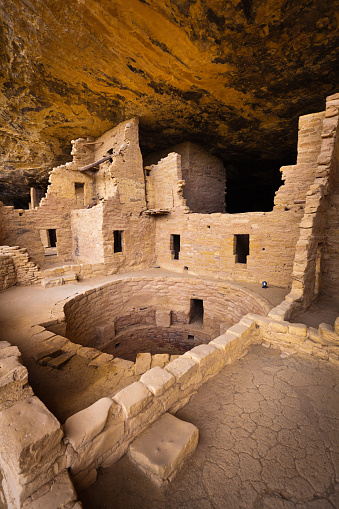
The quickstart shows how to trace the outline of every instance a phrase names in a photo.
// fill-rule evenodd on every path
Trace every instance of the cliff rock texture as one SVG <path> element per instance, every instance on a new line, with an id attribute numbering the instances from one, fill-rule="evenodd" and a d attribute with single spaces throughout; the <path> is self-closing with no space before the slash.
<path id="1" fill-rule="evenodd" d="M 0 78 L 1 144 L 0 199 L 9 204 L 24 201 L 30 186 L 45 184 L 51 167 L 69 160 L 70 140 L 82 136 L 98 136 L 123 120 L 135 116 L 140 117 L 140 143 L 144 154 L 187 140 L 200 143 L 225 161 L 258 159 L 294 163 L 298 115 L 324 109 L 325 96 L 335 92 L 338 75 L 338 2 L 326 0 L 263 0 L 73 0 L 0 0 Z"/>

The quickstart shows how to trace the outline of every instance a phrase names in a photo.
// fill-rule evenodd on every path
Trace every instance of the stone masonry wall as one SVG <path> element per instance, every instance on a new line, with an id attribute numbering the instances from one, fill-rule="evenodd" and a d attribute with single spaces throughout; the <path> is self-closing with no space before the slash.
<path id="1" fill-rule="evenodd" d="M 189 323 L 190 299 L 202 299 L 204 307 L 204 327 L 219 331 L 223 323 L 236 322 L 248 312 L 267 314 L 270 308 L 267 302 L 253 293 L 235 285 L 203 281 L 187 278 L 171 278 L 135 277 L 108 283 L 97 289 L 90 290 L 70 300 L 64 307 L 67 326 L 66 334 L 69 339 L 84 346 L 93 346 L 93 340 L 96 334 L 95 327 L 103 323 L 111 323 L 122 317 L 134 312 L 147 308 L 175 310 L 177 323 L 179 314 L 184 323 Z M 128 325 L 133 325 L 133 321 Z"/>
<path id="2" fill-rule="evenodd" d="M 197 213 L 204 213 L 225 212 L 226 173 L 222 161 L 208 152 L 203 147 L 191 142 L 185 142 L 162 151 L 158 152 L 145 158 L 145 165 L 155 165 L 159 164 L 161 159 L 165 159 L 170 153 L 176 153 L 180 155 L 181 165 L 181 178 L 185 181 L 185 185 L 183 189 L 183 197 L 191 211 Z M 170 189 L 174 182 L 165 178 L 164 185 Z"/>
<path id="3" fill-rule="evenodd" d="M 10 281 L 14 281 L 10 286 L 17 283 L 20 284 L 32 284 L 36 283 L 42 279 L 43 275 L 39 268 L 31 261 L 28 253 L 26 248 L 20 248 L 17 246 L 12 247 L 8 246 L 0 246 L 0 256 L 10 257 L 11 262 L 8 266 L 9 271 L 8 275 Z"/>
<path id="4" fill-rule="evenodd" d="M 73 245 L 74 257 L 80 262 L 82 261 L 86 263 L 104 263 L 104 251 L 102 231 L 103 219 L 103 205 L 101 201 L 98 205 L 90 209 L 75 210 L 71 212 L 71 222 L 73 238 Z"/>
<path id="5" fill-rule="evenodd" d="M 203 274 L 214 278 L 227 279 L 260 283 L 265 280 L 272 285 L 288 288 L 291 283 L 296 244 L 299 234 L 299 224 L 303 216 L 306 194 L 315 177 L 316 167 L 316 160 L 320 150 L 323 113 L 301 117 L 298 145 L 298 159 L 296 165 L 282 168 L 285 184 L 281 186 L 276 195 L 273 212 L 258 212 L 242 214 L 187 214 L 176 211 L 169 215 L 156 218 L 156 251 L 158 264 L 169 270 L 180 271 L 187 270 L 195 275 Z M 235 235 L 249 234 L 249 253 L 246 263 L 237 263 L 235 255 Z M 171 234 L 180 235 L 180 251 L 178 261 L 172 258 L 170 238 Z"/>
<path id="6" fill-rule="evenodd" d="M 156 164 L 145 167 L 146 196 L 148 209 L 166 209 L 170 210 L 176 207 L 186 207 L 186 202 L 182 195 L 183 191 L 183 187 L 185 183 L 182 179 L 181 164 L 181 156 L 176 153 L 170 153 L 168 156 L 162 159 Z"/>
<path id="7" fill-rule="evenodd" d="M 46 262 L 44 247 L 40 233 L 40 229 L 45 232 L 49 229 L 55 229 L 57 237 L 57 256 L 53 256 L 53 262 L 60 262 L 72 259 L 73 243 L 71 228 L 71 211 L 78 208 L 82 208 L 88 204 L 92 204 L 95 190 L 93 186 L 93 178 L 77 171 L 73 164 L 69 164 L 53 170 L 50 176 L 50 184 L 46 197 L 41 200 L 39 208 L 27 210 L 21 210 L 10 207 L 3 207 L 3 243 L 11 246 L 15 245 L 29 249 L 29 253 L 35 263 L 41 265 Z M 75 188 L 75 183 L 84 183 L 84 205 L 77 204 Z"/>
<path id="8" fill-rule="evenodd" d="M 16 276 L 13 260 L 12 256 L 0 254 L 0 292 L 16 284 Z"/>
<path id="9" fill-rule="evenodd" d="M 28 383 L 28 373 L 26 368 L 22 365 L 18 348 L 4 341 L 0 342 L 0 476 L 2 483 L 0 490 L 3 494 L 8 509 L 34 509 L 38 507 L 52 509 L 59 509 L 63 507 L 71 509 L 81 509 L 81 504 L 77 502 L 77 495 L 71 482 L 67 470 L 67 459 L 65 455 L 65 446 L 62 441 L 63 432 L 60 424 L 57 420 L 34 394 Z"/>

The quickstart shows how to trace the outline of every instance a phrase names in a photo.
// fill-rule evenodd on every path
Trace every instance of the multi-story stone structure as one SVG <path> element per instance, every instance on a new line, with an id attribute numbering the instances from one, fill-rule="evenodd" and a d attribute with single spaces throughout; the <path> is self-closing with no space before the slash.
<path id="1" fill-rule="evenodd" d="M 27 384 L 27 372 L 17 359 L 19 352 L 5 343 L 0 348 L 1 366 L 10 374 L 2 385 L 0 421 L 2 428 L 1 464 L 7 501 L 10 507 L 35 507 L 34 500 L 45 496 L 44 486 L 56 479 L 69 487 L 67 468 L 80 489 L 94 481 L 97 467 L 111 464 L 123 455 L 132 441 L 152 422 L 169 410 L 173 412 L 185 404 L 202 383 L 245 352 L 248 344 L 263 342 L 308 353 L 338 363 L 339 328 L 323 325 L 317 331 L 292 322 L 293 315 L 305 309 L 322 293 L 332 297 L 338 294 L 338 179 L 339 171 L 338 130 L 339 98 L 338 94 L 328 97 L 326 111 L 300 117 L 297 164 L 281 168 L 283 183 L 275 195 L 273 211 L 230 214 L 224 209 L 227 178 L 221 161 L 193 143 L 183 143 L 163 153 L 155 154 L 144 164 L 138 141 L 138 120 L 134 118 L 124 122 L 96 139 L 79 139 L 73 142 L 73 161 L 52 171 L 46 196 L 38 204 L 33 191 L 30 210 L 19 210 L 0 204 L 0 289 L 4 290 L 16 284 L 39 284 L 48 287 L 87 278 L 139 271 L 137 276 L 100 284 L 97 289 L 69 298 L 55 314 L 53 322 L 33 329 L 33 335 L 41 336 L 41 342 L 54 340 L 60 364 L 74 355 L 92 356 L 92 362 L 114 362 L 111 354 L 100 352 L 112 341 L 118 353 L 123 341 L 137 340 L 136 326 L 148 327 L 151 336 L 159 333 L 164 350 L 180 336 L 177 346 L 184 347 L 187 353 L 176 359 L 146 355 L 124 366 L 142 379 L 98 403 L 100 421 L 89 431 L 83 429 L 83 422 L 93 422 L 91 407 L 65 421 L 64 435 L 57 420 L 32 393 Z M 38 427 L 27 450 L 20 432 L 8 431 L 8 423 L 17 415 L 19 431 L 22 414 L 33 424 L 35 417 L 46 420 L 46 436 Z M 285 290 L 286 298 L 276 307 L 242 284 L 261 285 L 262 281 Z M 139 273 L 155 266 L 172 271 L 169 277 Z M 76 496 L 70 487 L 67 507 L 75 506 Z M 57 358 L 45 350 L 38 360 Z"/>

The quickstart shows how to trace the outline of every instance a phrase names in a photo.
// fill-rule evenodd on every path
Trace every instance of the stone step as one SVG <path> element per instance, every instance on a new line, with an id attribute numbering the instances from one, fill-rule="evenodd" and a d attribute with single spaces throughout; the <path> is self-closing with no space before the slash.
<path id="1" fill-rule="evenodd" d="M 134 463 L 153 481 L 160 486 L 172 481 L 178 471 L 181 467 L 188 456 L 193 453 L 198 443 L 199 433 L 197 427 L 190 423 L 183 421 L 166 412 L 160 419 L 153 424 L 139 437 L 129 446 L 129 456 Z"/>
<path id="2" fill-rule="evenodd" d="M 74 273 L 69 273 L 71 274 L 64 274 L 60 276 L 54 277 L 45 277 L 41 282 L 41 287 L 46 288 L 58 286 L 69 283 L 73 283 L 77 281 L 78 280 L 78 276 Z"/>

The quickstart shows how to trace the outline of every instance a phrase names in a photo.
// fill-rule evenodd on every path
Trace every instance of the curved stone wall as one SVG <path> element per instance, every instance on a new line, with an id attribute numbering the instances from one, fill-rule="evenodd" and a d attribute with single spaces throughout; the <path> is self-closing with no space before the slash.
<path id="1" fill-rule="evenodd" d="M 71 341 L 86 346 L 100 346 L 95 342 L 99 332 L 103 334 L 102 345 L 114 336 L 137 324 L 162 325 L 157 322 L 156 313 L 161 312 L 168 316 L 171 324 L 189 324 L 191 299 L 203 299 L 204 315 L 204 328 L 216 331 L 218 335 L 224 323 L 228 326 L 239 321 L 241 317 L 250 312 L 263 315 L 267 315 L 271 307 L 266 300 L 252 292 L 234 284 L 218 283 L 194 278 L 156 277 L 132 277 L 114 281 L 88 291 L 69 300 L 64 307 L 66 323 L 66 335 Z"/>

